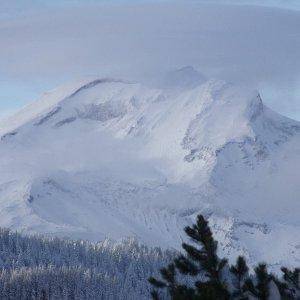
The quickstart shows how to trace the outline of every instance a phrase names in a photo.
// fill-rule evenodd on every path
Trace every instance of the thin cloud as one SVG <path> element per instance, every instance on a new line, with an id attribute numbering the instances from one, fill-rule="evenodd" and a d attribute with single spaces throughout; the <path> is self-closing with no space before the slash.
<path id="1" fill-rule="evenodd" d="M 300 12 L 267 8 L 224 5 L 213 5 L 183 2 L 160 3 L 99 5 L 93 4 L 77 6 L 66 6 L 41 8 L 38 13 L 32 11 L 21 18 L 0 20 L 0 77 L 11 81 L 42 82 L 48 87 L 50 83 L 56 84 L 79 77 L 92 75 L 99 76 L 115 76 L 144 81 L 162 72 L 187 65 L 191 65 L 207 75 L 241 83 L 261 90 L 267 102 L 275 109 L 296 118 L 300 118 L 299 92 L 300 46 Z"/>

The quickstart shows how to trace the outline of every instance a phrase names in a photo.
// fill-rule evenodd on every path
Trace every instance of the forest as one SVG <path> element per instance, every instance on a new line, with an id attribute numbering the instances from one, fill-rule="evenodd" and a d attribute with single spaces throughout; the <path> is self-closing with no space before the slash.
<path id="1" fill-rule="evenodd" d="M 37 235 L 25 236 L 7 229 L 0 229 L 0 299 L 120 299 L 121 294 L 123 299 L 150 299 L 150 285 L 146 279 L 158 272 L 165 262 L 169 261 L 172 253 L 162 251 L 158 248 L 148 248 L 131 239 L 118 243 L 114 243 L 108 240 L 95 244 L 83 241 L 77 241 L 55 238 L 47 238 Z"/>

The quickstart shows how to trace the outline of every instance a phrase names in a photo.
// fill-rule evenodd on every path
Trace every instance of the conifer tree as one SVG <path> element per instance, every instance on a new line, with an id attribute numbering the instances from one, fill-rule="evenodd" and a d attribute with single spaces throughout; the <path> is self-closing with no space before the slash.
<path id="1" fill-rule="evenodd" d="M 194 299 L 195 295 L 195 293 L 194 289 L 190 288 L 188 288 L 185 284 L 181 284 L 177 283 L 176 278 L 176 272 L 175 265 L 172 263 L 165 268 L 162 268 L 160 271 L 162 277 L 164 281 L 162 281 L 158 280 L 153 277 L 149 277 L 149 282 L 156 288 L 166 288 L 169 294 L 172 298 L 177 300 Z M 153 290 L 151 293 L 152 297 L 154 300 L 158 300 L 159 296 L 157 290 Z"/>
<path id="2" fill-rule="evenodd" d="M 154 288 L 152 292 L 152 298 L 156 300 L 164 299 L 165 294 L 161 294 L 159 291 L 164 291 L 168 293 L 172 300 L 222 300 L 233 299 L 244 300 L 248 299 L 267 300 L 272 300 L 279 297 L 284 300 L 292 300 L 299 299 L 300 269 L 298 268 L 292 271 L 282 267 L 283 277 L 283 281 L 278 279 L 273 275 L 268 272 L 267 265 L 262 263 L 257 265 L 254 269 L 255 274 L 250 276 L 248 272 L 249 269 L 244 258 L 240 255 L 237 259 L 236 264 L 227 269 L 228 264 L 226 259 L 220 259 L 217 254 L 217 243 L 214 239 L 208 223 L 203 216 L 198 215 L 196 224 L 186 227 L 185 231 L 192 241 L 192 244 L 183 243 L 182 246 L 185 252 L 174 259 L 172 263 L 165 268 L 161 269 L 161 281 L 152 277 L 148 279 Z M 185 284 L 179 284 L 176 278 L 180 278 Z"/>
<path id="3" fill-rule="evenodd" d="M 277 279 L 274 280 L 277 285 L 281 295 L 283 299 L 300 299 L 300 268 L 296 268 L 292 271 L 285 267 L 282 267 L 281 270 L 283 273 L 283 281 L 281 281 Z"/>
<path id="4" fill-rule="evenodd" d="M 149 281 L 153 286 L 159 289 L 163 289 L 167 288 L 172 299 L 197 299 L 216 300 L 214 299 L 224 300 L 229 299 L 229 292 L 225 283 L 222 278 L 222 272 L 227 263 L 227 259 L 219 259 L 217 252 L 217 243 L 214 239 L 208 223 L 202 215 L 198 215 L 196 224 L 185 228 L 186 233 L 192 241 L 192 244 L 183 243 L 182 246 L 186 254 L 175 258 L 172 269 L 174 277 L 166 277 L 164 268 L 161 271 L 163 282 L 150 277 Z M 179 285 L 175 280 L 175 270 L 174 265 L 181 274 L 198 277 L 194 283 L 194 287 L 188 287 L 183 284 Z M 158 293 L 157 290 L 152 293 L 154 299 L 158 299 Z"/>
<path id="5" fill-rule="evenodd" d="M 244 258 L 241 256 L 239 256 L 236 261 L 236 265 L 230 267 L 230 271 L 234 276 L 234 280 L 233 285 L 234 283 L 235 290 L 232 294 L 232 298 L 242 300 L 247 299 L 247 296 L 245 295 L 244 284 L 248 277 L 248 271 L 249 269 Z"/>
<path id="6" fill-rule="evenodd" d="M 266 264 L 261 263 L 263 264 L 260 264 L 254 269 L 255 273 L 255 282 L 254 284 L 252 279 L 247 279 L 244 286 L 244 290 L 249 292 L 251 294 L 258 299 L 263 300 L 268 300 L 269 294 L 270 293 L 269 289 L 269 285 L 272 279 L 272 276 L 268 273 Z"/>

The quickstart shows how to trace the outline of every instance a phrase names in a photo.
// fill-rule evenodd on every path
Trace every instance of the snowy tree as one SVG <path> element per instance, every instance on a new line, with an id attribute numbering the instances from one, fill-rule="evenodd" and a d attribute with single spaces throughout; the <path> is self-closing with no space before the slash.
<path id="1" fill-rule="evenodd" d="M 123 299 L 148 299 L 150 288 L 146 279 L 153 274 L 157 274 L 157 270 L 166 262 L 170 260 L 170 255 L 158 249 L 150 249 L 137 243 L 133 240 L 126 240 L 117 244 L 108 240 L 97 244 L 81 241 L 74 241 L 55 238 L 45 238 L 41 236 L 23 236 L 5 229 L 0 229 L 0 299 L 120 299 L 121 294 Z"/>

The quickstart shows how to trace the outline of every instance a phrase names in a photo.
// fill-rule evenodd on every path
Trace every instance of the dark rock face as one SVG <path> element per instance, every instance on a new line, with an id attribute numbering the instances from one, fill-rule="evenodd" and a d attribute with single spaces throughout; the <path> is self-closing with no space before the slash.
<path id="1" fill-rule="evenodd" d="M 7 140 L 6 139 L 14 136 L 17 135 L 18 132 L 14 131 L 16 132 L 12 132 L 5 134 L 1 137 L 1 141 Z"/>
<path id="2" fill-rule="evenodd" d="M 48 113 L 37 122 L 33 125 L 38 126 L 39 126 L 45 123 L 49 120 L 55 115 L 60 112 L 61 108 L 62 107 L 57 107 L 55 108 Z"/>

